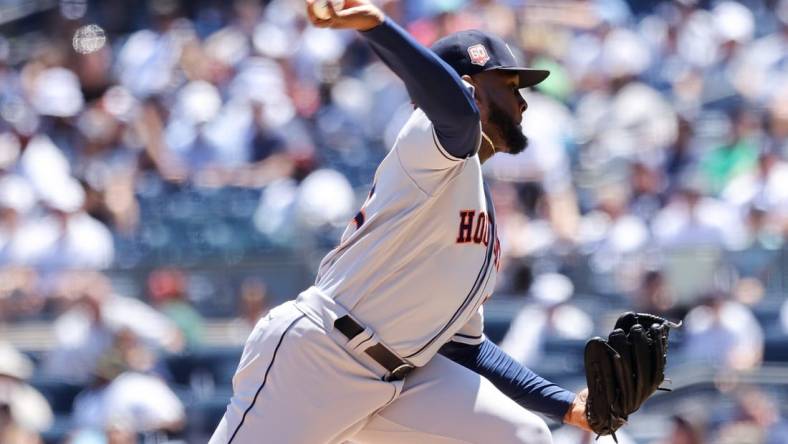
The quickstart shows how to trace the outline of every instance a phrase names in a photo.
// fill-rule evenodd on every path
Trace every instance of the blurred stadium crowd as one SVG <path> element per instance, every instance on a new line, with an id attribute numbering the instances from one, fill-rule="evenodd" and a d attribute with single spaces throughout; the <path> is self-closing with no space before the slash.
<path id="1" fill-rule="evenodd" d="M 376 59 L 357 35 L 307 27 L 301 1 L 279 0 L 103 2 L 78 0 L 0 2 L 0 443 L 203 442 L 223 412 L 241 345 L 254 323 L 272 305 L 292 296 L 311 279 L 261 278 L 256 261 L 288 257 L 308 268 L 333 244 L 367 192 L 374 171 L 413 107 L 401 82 Z M 686 321 L 676 338 L 672 373 L 678 389 L 646 411 L 621 441 L 645 443 L 788 443 L 788 389 L 788 161 L 788 1 L 594 1 L 385 0 L 384 10 L 425 45 L 455 30 L 476 27 L 495 31 L 521 51 L 519 58 L 552 71 L 551 78 L 525 96 L 529 105 L 523 124 L 531 146 L 519 156 L 497 156 L 484 166 L 495 197 L 505 259 L 498 294 L 487 313 L 487 334 L 528 366 L 577 389 L 582 383 L 582 341 L 609 328 L 614 314 L 632 308 Z M 560 428 L 555 443 L 592 442 Z M 191 270 L 208 268 L 208 277 Z"/>

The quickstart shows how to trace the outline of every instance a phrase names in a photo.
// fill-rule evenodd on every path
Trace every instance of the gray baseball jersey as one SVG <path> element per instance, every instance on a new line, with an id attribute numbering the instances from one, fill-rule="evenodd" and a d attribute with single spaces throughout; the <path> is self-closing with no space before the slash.
<path id="1" fill-rule="evenodd" d="M 480 161 L 477 155 L 464 159 L 454 157 L 441 147 L 431 122 L 420 109 L 416 109 L 401 131 L 393 148 L 378 167 L 367 201 L 346 229 L 338 246 L 325 257 L 320 266 L 315 285 L 316 289 L 333 299 L 376 332 L 382 341 L 416 366 L 422 366 L 450 339 L 471 343 L 482 342 L 482 303 L 493 291 L 500 258 L 500 246 L 495 232 L 494 211 L 483 181 Z"/>

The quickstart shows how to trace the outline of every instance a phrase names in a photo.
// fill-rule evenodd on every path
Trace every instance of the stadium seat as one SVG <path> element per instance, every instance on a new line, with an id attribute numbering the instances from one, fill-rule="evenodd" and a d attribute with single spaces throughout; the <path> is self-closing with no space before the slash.
<path id="1" fill-rule="evenodd" d="M 50 429 L 40 434 L 44 444 L 58 444 L 66 442 L 69 434 L 72 428 L 72 424 L 70 416 L 70 412 L 65 412 L 62 414 L 55 416 L 53 425 Z"/>
<path id="2" fill-rule="evenodd" d="M 207 376 L 215 388 L 224 388 L 229 387 L 238 364 L 242 349 L 233 347 L 215 348 L 197 350 L 185 354 L 168 356 L 165 360 L 165 365 L 172 378 L 172 382 L 185 387 L 191 387 Z"/>
<path id="3" fill-rule="evenodd" d="M 35 377 L 28 382 L 34 387 L 42 393 L 49 403 L 52 409 L 55 414 L 67 414 L 71 412 L 74 400 L 79 393 L 85 388 L 84 386 L 58 380 L 41 377 Z"/>
<path id="4" fill-rule="evenodd" d="M 764 362 L 779 362 L 788 363 L 788 336 L 784 335 L 766 337 L 764 352 Z"/>
<path id="5" fill-rule="evenodd" d="M 217 396 L 207 399 L 194 402 L 187 407 L 187 412 L 189 428 L 188 433 L 191 436 L 200 439 L 202 443 L 208 439 L 202 439 L 210 436 L 224 414 L 231 394 L 222 392 L 222 396 Z"/>
<path id="6" fill-rule="evenodd" d="M 511 322 L 510 318 L 495 316 L 496 317 L 489 316 L 491 317 L 485 317 L 484 322 L 484 333 L 490 340 L 497 344 L 501 342 L 509 328 Z"/>

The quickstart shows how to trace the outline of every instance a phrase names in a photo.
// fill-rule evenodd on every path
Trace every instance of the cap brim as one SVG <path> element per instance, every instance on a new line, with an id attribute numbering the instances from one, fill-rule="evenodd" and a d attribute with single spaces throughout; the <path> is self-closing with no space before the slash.
<path id="1" fill-rule="evenodd" d="M 525 88 L 530 87 L 538 84 L 545 80 L 551 72 L 547 70 L 538 69 L 515 67 L 501 67 L 494 70 L 499 70 L 513 72 L 517 72 L 519 75 L 519 88 Z"/>

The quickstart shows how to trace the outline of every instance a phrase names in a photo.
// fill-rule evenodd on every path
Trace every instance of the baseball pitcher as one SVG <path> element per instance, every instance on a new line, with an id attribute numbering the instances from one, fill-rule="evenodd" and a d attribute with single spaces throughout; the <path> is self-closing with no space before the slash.
<path id="1" fill-rule="evenodd" d="M 393 146 L 378 168 L 366 202 L 347 227 L 338 246 L 323 259 L 314 285 L 261 319 L 247 340 L 233 383 L 234 394 L 210 444 L 244 443 L 307 444 L 332 443 L 551 443 L 550 431 L 535 411 L 564 422 L 606 434 L 613 433 L 644 398 L 640 392 L 622 410 L 606 411 L 617 399 L 594 399 L 596 410 L 586 409 L 586 391 L 579 396 L 551 383 L 515 362 L 482 334 L 482 304 L 493 292 L 500 259 L 495 212 L 482 177 L 481 164 L 497 152 L 518 153 L 528 145 L 520 124 L 527 105 L 519 90 L 538 84 L 548 76 L 548 71 L 519 67 L 512 50 L 500 39 L 482 31 L 464 31 L 442 38 L 431 49 L 423 48 L 368 0 L 348 0 L 339 12 L 327 1 L 328 15 L 318 19 L 309 0 L 306 8 L 314 26 L 358 30 L 376 54 L 404 83 L 416 107 Z M 601 338 L 592 348 L 595 379 L 616 378 L 616 351 L 609 352 Z M 595 387 L 610 387 L 613 382 L 594 382 Z M 649 348 L 648 335 L 640 335 L 642 345 Z"/>

